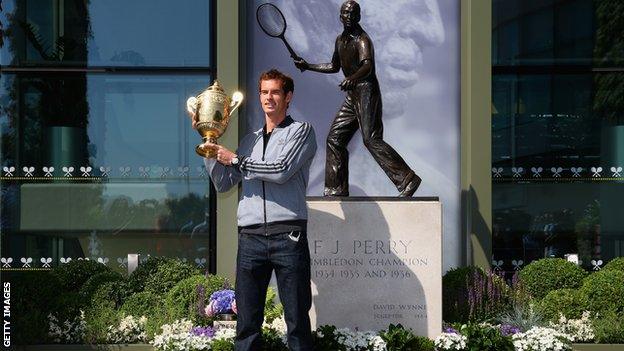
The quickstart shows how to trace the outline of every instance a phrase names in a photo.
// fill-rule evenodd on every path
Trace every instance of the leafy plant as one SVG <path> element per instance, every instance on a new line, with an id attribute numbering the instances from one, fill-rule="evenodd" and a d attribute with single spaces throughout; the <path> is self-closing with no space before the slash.
<path id="1" fill-rule="evenodd" d="M 162 257 L 149 257 L 147 260 L 139 265 L 136 270 L 133 271 L 128 278 L 128 290 L 129 294 L 140 292 L 144 291 L 146 282 L 149 280 L 150 276 L 156 273 L 160 267 L 160 266 L 167 265 L 172 262 L 178 260 L 174 258 Z"/>
<path id="2" fill-rule="evenodd" d="M 589 309 L 589 301 L 587 295 L 578 289 L 558 289 L 550 292 L 538 303 L 538 310 L 547 321 L 557 321 L 562 313 L 567 319 L 577 319 L 581 318 L 583 312 Z"/>
<path id="3" fill-rule="evenodd" d="M 588 298 L 590 311 L 598 313 L 608 311 L 613 311 L 617 313 L 624 313 L 624 272 L 616 270 L 607 270 L 593 273 L 584 280 L 581 290 Z"/>
<path id="4" fill-rule="evenodd" d="M 102 284 L 107 283 L 105 282 L 122 281 L 123 277 L 120 273 L 113 271 L 104 271 L 106 272 L 99 273 L 92 276 L 83 284 L 80 290 L 81 299 L 90 300 L 92 296 Z"/>
<path id="5" fill-rule="evenodd" d="M 611 270 L 616 270 L 622 272 L 624 272 L 624 257 L 619 257 L 614 259 L 613 259 L 608 263 L 606 264 L 602 270 L 608 271 Z"/>
<path id="6" fill-rule="evenodd" d="M 484 321 L 492 318 L 509 308 L 510 302 L 510 289 L 502 278 L 491 272 L 486 272 L 482 268 L 474 266 L 456 268 L 449 271 L 444 275 L 442 280 L 443 288 L 443 317 L 446 322 L 452 323 L 454 322 L 465 323 L 469 321 Z"/>
<path id="7" fill-rule="evenodd" d="M 264 312 L 265 320 L 268 324 L 272 323 L 276 319 L 278 318 L 285 312 L 281 303 L 276 303 L 276 294 L 275 290 L 270 286 L 267 291 L 265 302 L 265 307 Z"/>
<path id="8" fill-rule="evenodd" d="M 609 344 L 624 344 L 624 314 L 617 314 L 612 311 L 605 311 L 592 321 L 595 335 L 595 342 Z"/>
<path id="9" fill-rule="evenodd" d="M 318 327 L 316 331 L 313 332 L 313 341 L 317 351 L 346 351 L 345 347 L 338 341 L 338 337 L 337 328 L 332 325 L 324 325 Z"/>
<path id="10" fill-rule="evenodd" d="M 227 285 L 227 279 L 217 275 L 194 275 L 178 282 L 166 295 L 166 305 L 170 315 L 173 319 L 188 318 L 196 324 L 203 325 L 209 324 L 212 319 L 204 317 L 201 313 L 205 307 L 206 301 L 211 294 Z"/>
<path id="11" fill-rule="evenodd" d="M 540 326 L 544 325 L 544 319 L 533 303 L 529 302 L 524 303 L 516 300 L 513 305 L 511 310 L 501 314 L 497 319 L 500 323 L 517 327 L 523 331 L 527 331 L 536 326 Z"/>
<path id="12" fill-rule="evenodd" d="M 471 351 L 514 351 L 514 348 L 511 337 L 502 334 L 499 328 L 486 324 L 480 324 L 468 323 L 470 324 L 465 324 L 459 327 L 459 332 L 467 338 L 466 350 Z"/>
<path id="13" fill-rule="evenodd" d="M 154 335 L 159 333 L 162 325 L 173 322 L 173 319 L 168 317 L 167 306 L 165 302 L 165 298 L 147 291 L 145 291 L 128 296 L 119 310 L 123 315 L 131 315 L 137 317 L 146 316 L 148 319 L 145 328 L 148 338 L 153 338 Z"/>
<path id="14" fill-rule="evenodd" d="M 559 289 L 575 289 L 580 287 L 584 279 L 587 275 L 587 272 L 573 263 L 560 258 L 546 258 L 532 262 L 521 270 L 519 277 L 521 283 L 532 297 L 538 300 L 544 298 L 549 292 Z"/>
<path id="15" fill-rule="evenodd" d="M 270 328 L 262 328 L 262 344 L 261 351 L 287 351 L 289 350 L 282 340 L 281 336 L 277 330 Z"/>
<path id="16" fill-rule="evenodd" d="M 103 264 L 90 260 L 73 260 L 68 263 L 64 264 L 53 269 L 51 273 L 57 277 L 66 290 L 75 292 L 79 292 L 83 285 L 93 276 L 105 272 L 110 273 L 112 270 Z"/>
<path id="17" fill-rule="evenodd" d="M 214 340 L 211 344 L 211 350 L 214 351 L 234 351 L 234 344 L 232 341 L 228 340 L 218 339 L 220 340 Z"/>
<path id="18" fill-rule="evenodd" d="M 187 278 L 200 273 L 200 270 L 192 265 L 183 262 L 177 259 L 170 261 L 166 264 L 159 265 L 155 272 L 145 279 L 145 290 L 158 294 L 165 294 L 179 282 Z"/>
<path id="19" fill-rule="evenodd" d="M 124 296 L 124 285 L 118 281 L 104 282 L 92 295 L 85 311 L 85 319 L 87 326 L 87 341 L 94 343 L 102 343 L 107 341 L 107 330 L 109 326 L 118 324 L 120 317 L 118 310 L 122 304 Z"/>
<path id="20" fill-rule="evenodd" d="M 379 335 L 386 343 L 386 349 L 389 351 L 434 351 L 434 346 L 433 342 L 427 338 L 414 335 L 410 330 L 406 329 L 400 324 L 394 325 L 395 324 L 390 324 L 387 330 L 380 331 Z"/>

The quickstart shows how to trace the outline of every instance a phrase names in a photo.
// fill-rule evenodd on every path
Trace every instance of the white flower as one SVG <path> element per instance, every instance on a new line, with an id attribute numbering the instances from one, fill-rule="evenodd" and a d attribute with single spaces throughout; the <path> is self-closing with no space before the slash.
<path id="1" fill-rule="evenodd" d="M 524 333 L 519 333 L 512 336 L 514 346 L 516 351 L 558 351 L 571 350 L 571 345 L 572 340 L 570 336 L 551 328 L 538 327 L 534 327 Z"/>
<path id="2" fill-rule="evenodd" d="M 467 338 L 466 336 L 454 333 L 447 333 L 445 332 L 440 335 L 434 340 L 434 344 L 437 350 L 451 350 L 455 351 L 462 350 L 466 348 Z"/>
<path id="3" fill-rule="evenodd" d="M 214 339 L 203 336 L 197 336 L 190 333 L 193 326 L 191 321 L 187 319 L 182 320 L 176 320 L 172 325 L 166 324 L 161 327 L 162 333 L 155 336 L 152 344 L 156 349 L 164 351 L 173 351 L 186 350 L 201 351 L 210 350 L 210 342 Z"/>
<path id="4" fill-rule="evenodd" d="M 591 342 L 595 337 L 595 335 L 590 318 L 592 314 L 588 311 L 584 311 L 582 315 L 581 319 L 568 319 L 561 313 L 558 323 L 550 323 L 550 327 L 562 333 L 569 335 L 571 338 L 572 342 Z"/>
<path id="5" fill-rule="evenodd" d="M 84 311 L 80 310 L 80 315 L 71 320 L 65 320 L 60 325 L 57 318 L 51 314 L 48 315 L 49 322 L 48 335 L 53 339 L 55 343 L 81 343 L 84 341 L 86 328 L 86 322 L 84 316 Z"/>
<path id="6" fill-rule="evenodd" d="M 130 315 L 123 318 L 122 319 L 117 327 L 113 326 L 109 326 L 107 336 L 108 341 L 115 344 L 122 343 L 135 343 L 147 341 L 147 335 L 145 330 L 145 326 L 147 319 L 144 315 L 138 319 Z"/>

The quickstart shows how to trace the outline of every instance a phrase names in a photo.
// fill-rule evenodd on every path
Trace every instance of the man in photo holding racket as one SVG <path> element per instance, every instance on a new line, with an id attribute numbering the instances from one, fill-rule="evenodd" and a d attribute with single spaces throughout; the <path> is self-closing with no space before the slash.
<path id="1" fill-rule="evenodd" d="M 217 191 L 224 192 L 242 182 L 242 188 L 237 214 L 239 231 L 235 286 L 238 312 L 235 343 L 237 351 L 260 351 L 265 301 L 268 286 L 273 271 L 275 271 L 280 299 L 284 307 L 284 315 L 287 327 L 288 345 L 291 350 L 312 351 L 312 338 L 309 312 L 312 302 L 310 268 L 310 256 L 307 237 L 307 213 L 306 194 L 310 167 L 317 148 L 314 130 L 309 123 L 296 121 L 286 113 L 293 95 L 294 84 L 291 78 L 276 70 L 271 70 L 261 74 L 258 85 L 260 102 L 265 115 L 265 124 L 263 128 L 247 135 L 242 139 L 236 152 L 231 151 L 221 145 L 206 142 L 199 147 L 215 149 L 217 159 L 205 159 L 206 168 Z"/>
<path id="2" fill-rule="evenodd" d="M 327 141 L 324 196 L 349 196 L 348 173 L 348 154 L 347 145 L 357 130 L 361 129 L 364 144 L 371 154 L 400 192 L 398 196 L 405 197 L 412 196 L 421 183 L 421 179 L 394 149 L 383 140 L 382 105 L 381 93 L 375 71 L 374 49 L 370 38 L 360 25 L 360 7 L 357 2 L 350 0 L 343 2 L 339 16 L 345 30 L 337 37 L 331 63 L 311 64 L 301 58 L 293 57 L 296 67 L 303 71 L 308 70 L 323 73 L 336 73 L 342 69 L 345 78 L 340 84 L 341 90 L 346 91 L 347 95 L 330 128 Z"/>

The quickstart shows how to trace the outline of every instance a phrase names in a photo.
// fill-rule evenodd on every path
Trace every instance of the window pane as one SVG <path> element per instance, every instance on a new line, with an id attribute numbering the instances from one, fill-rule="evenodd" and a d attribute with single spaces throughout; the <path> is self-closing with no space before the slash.
<path id="1" fill-rule="evenodd" d="M 198 258 L 208 258 L 208 182 L 202 159 L 195 155 L 194 148 L 202 139 L 191 127 L 185 108 L 186 99 L 204 89 L 210 82 L 210 76 L 188 75 L 75 74 L 50 74 L 3 74 L 0 81 L 2 92 L 0 99 L 4 108 L 0 117 L 2 176 L 0 181 L 2 192 L 1 223 L 3 252 L 12 254 L 14 259 L 28 256 L 38 263 L 40 257 L 52 257 L 56 265 L 61 257 L 106 257 L 116 260 L 132 253 Z"/>
<path id="2" fill-rule="evenodd" d="M 621 217 L 621 199 L 624 193 L 624 46 L 621 33 L 624 26 L 624 2 L 613 0 L 590 1 L 580 0 L 493 0 L 492 156 L 493 192 L 493 259 L 503 261 L 506 269 L 514 270 L 513 261 L 526 263 L 544 257 L 561 257 L 569 253 L 578 253 L 584 266 L 594 270 L 592 261 L 605 263 L 615 257 L 624 256 L 624 222 Z"/>
<path id="3" fill-rule="evenodd" d="M 624 61 L 624 39 L 620 34 L 624 28 L 624 22 L 617 16 L 624 12 L 624 2 L 617 0 L 604 0 L 598 1 L 578 0 L 555 1 L 551 0 L 493 0 L 493 66 L 522 65 L 551 65 L 555 64 L 578 65 L 594 65 L 606 67 L 620 66 Z"/>
<path id="4" fill-rule="evenodd" d="M 175 3 L 164 0 L 139 0 L 133 1 L 111 0 L 101 0 L 86 2 L 79 0 L 65 0 L 60 8 L 57 1 L 24 0 L 3 1 L 4 12 L 12 15 L 0 17 L 10 33 L 9 42 L 2 50 L 1 65 L 63 64 L 67 65 L 143 67 L 147 66 L 176 67 L 210 67 L 211 24 L 210 19 L 211 1 L 191 0 Z"/>

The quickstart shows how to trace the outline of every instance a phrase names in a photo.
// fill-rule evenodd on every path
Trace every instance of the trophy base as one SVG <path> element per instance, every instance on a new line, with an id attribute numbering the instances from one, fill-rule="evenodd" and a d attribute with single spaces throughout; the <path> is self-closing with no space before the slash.
<path id="1" fill-rule="evenodd" d="M 217 157 L 217 152 L 213 149 L 204 149 L 200 147 L 202 144 L 195 146 L 195 150 L 198 155 L 205 158 L 213 159 Z"/>

